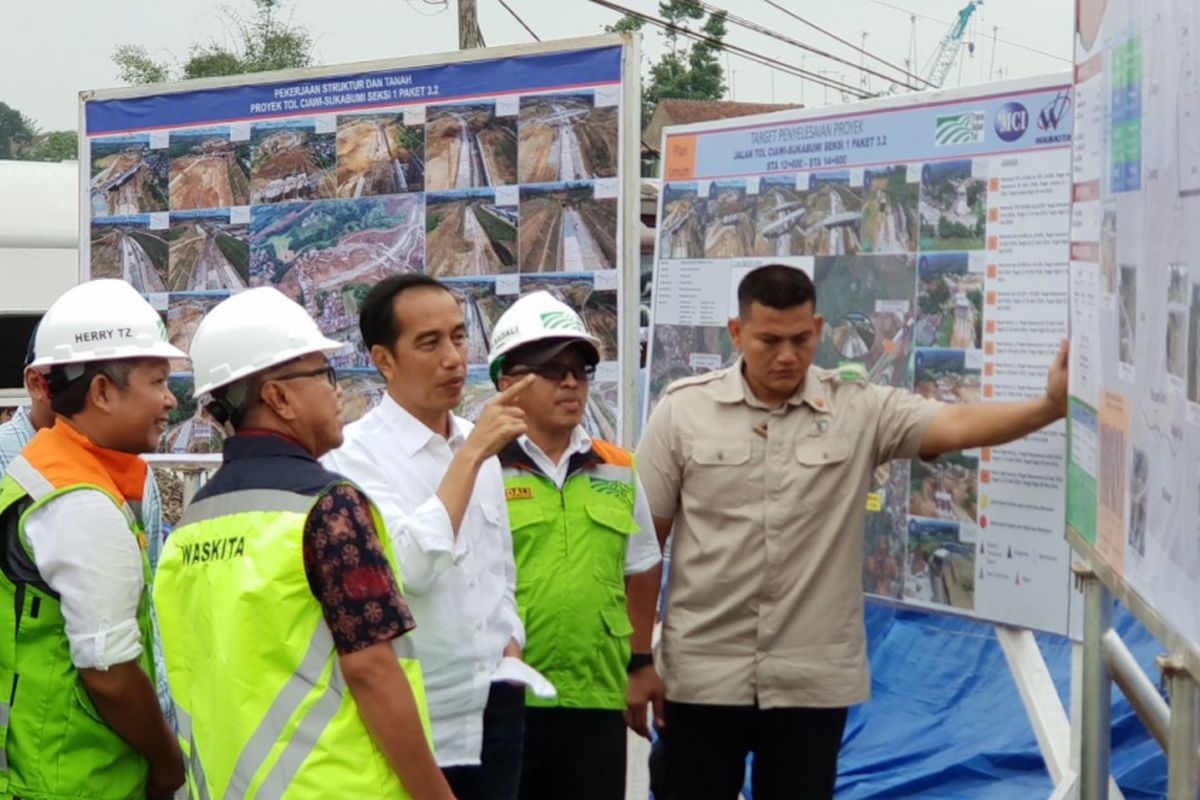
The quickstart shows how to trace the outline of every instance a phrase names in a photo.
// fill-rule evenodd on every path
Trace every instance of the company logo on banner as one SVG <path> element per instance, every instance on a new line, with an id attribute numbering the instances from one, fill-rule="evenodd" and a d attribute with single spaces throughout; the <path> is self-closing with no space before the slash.
<path id="1" fill-rule="evenodd" d="M 1055 134 L 1061 122 L 1069 118 L 1072 102 L 1070 89 L 1064 89 L 1057 94 L 1054 99 L 1040 110 L 1037 120 L 1037 128 L 1049 135 L 1039 136 L 1034 140 L 1039 144 L 1046 144 L 1070 141 L 1070 134 Z"/>
<path id="2" fill-rule="evenodd" d="M 935 143 L 939 146 L 979 143 L 984 140 L 985 114 L 981 111 L 970 111 L 957 114 L 937 116 L 935 126 Z"/>
<path id="3" fill-rule="evenodd" d="M 1021 138 L 1029 127 L 1029 114 L 1024 105 L 1018 102 L 1007 102 L 997 111 L 994 122 L 994 128 L 997 135 L 1005 142 L 1014 142 Z"/>

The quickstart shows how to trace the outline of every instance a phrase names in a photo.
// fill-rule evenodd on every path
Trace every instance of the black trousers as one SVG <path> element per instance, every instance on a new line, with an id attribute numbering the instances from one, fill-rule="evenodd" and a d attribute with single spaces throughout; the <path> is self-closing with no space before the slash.
<path id="1" fill-rule="evenodd" d="M 502 683 L 492 683 L 483 718 L 483 739 L 480 766 L 444 767 L 443 773 L 458 800 L 516 800 L 519 786 L 524 738 L 524 686 Z"/>
<path id="2" fill-rule="evenodd" d="M 762 709 L 756 706 L 722 706 L 667 702 L 665 708 L 665 730 L 661 731 L 661 745 L 652 756 L 652 787 L 656 800 L 735 800 L 743 787 L 747 754 L 754 753 L 751 784 L 754 800 L 823 800 L 834 796 L 837 772 L 837 759 L 847 716 L 847 708 L 794 708 Z"/>
<path id="3" fill-rule="evenodd" d="M 529 707 L 525 713 L 525 744 L 519 800 L 623 800 L 625 791 L 627 738 L 623 712 L 614 710 Z"/>

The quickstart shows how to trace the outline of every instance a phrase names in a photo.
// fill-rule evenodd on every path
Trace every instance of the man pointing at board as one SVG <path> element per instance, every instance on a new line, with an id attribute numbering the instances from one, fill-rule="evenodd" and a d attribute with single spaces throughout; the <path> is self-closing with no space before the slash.
<path id="1" fill-rule="evenodd" d="M 779 264 L 751 270 L 738 288 L 739 315 L 728 327 L 741 356 L 731 367 L 676 382 L 669 387 L 649 418 L 636 454 L 660 541 L 674 528 L 672 567 L 658 665 L 667 688 L 660 781 L 666 800 L 733 800 L 743 785 L 746 754 L 755 753 L 752 781 L 754 800 L 833 797 L 838 755 L 848 707 L 869 699 L 861 584 L 865 500 L 874 468 L 896 458 L 933 458 L 944 452 L 1008 443 L 1064 417 L 1067 404 L 1067 350 L 1065 342 L 1051 366 L 1044 396 L 1022 402 L 948 405 L 811 364 L 823 329 L 812 282 L 805 273 Z"/>

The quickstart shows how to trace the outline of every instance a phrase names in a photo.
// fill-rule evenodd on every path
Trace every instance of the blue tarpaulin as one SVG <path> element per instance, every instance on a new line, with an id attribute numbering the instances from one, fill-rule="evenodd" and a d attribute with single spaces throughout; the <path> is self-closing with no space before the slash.
<path id="1" fill-rule="evenodd" d="M 1019 693 L 993 629 L 988 625 L 868 604 L 866 617 L 873 681 L 871 702 L 851 710 L 839 766 L 838 798 L 978 798 L 1023 800 L 1049 796 L 1053 788 Z M 1127 798 L 1166 797 L 1166 757 L 1114 686 L 1111 772 Z M 1119 605 L 1113 613 L 1114 625 L 1148 675 L 1157 676 L 1153 662 L 1163 647 Z M 1070 641 L 1062 637 L 1038 634 L 1037 639 L 1065 709 L 1069 707 Z"/>

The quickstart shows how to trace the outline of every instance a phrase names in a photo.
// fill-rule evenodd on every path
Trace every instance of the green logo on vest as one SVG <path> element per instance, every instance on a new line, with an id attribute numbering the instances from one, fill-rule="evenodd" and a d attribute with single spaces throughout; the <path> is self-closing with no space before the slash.
<path id="1" fill-rule="evenodd" d="M 633 503 L 633 486 L 626 482 L 622 481 L 614 481 L 601 479 L 589 476 L 590 487 L 594 491 L 614 497 L 620 500 L 624 503 Z"/>

